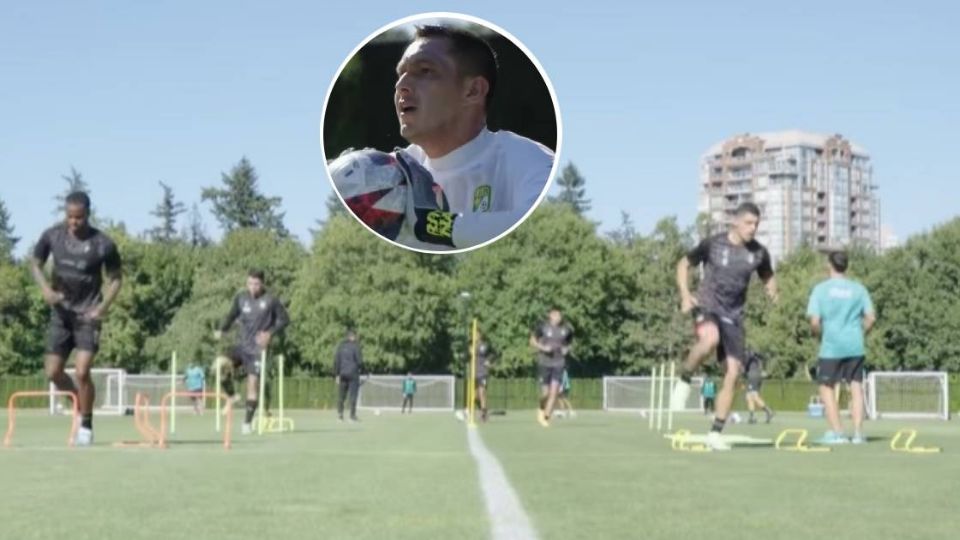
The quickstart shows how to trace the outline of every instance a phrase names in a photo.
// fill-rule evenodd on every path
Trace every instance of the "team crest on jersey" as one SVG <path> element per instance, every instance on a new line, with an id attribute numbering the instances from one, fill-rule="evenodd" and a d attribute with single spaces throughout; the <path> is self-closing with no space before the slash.
<path id="1" fill-rule="evenodd" d="M 476 187 L 473 196 L 473 212 L 489 212 L 492 205 L 492 187 L 487 184 Z"/>
<path id="2" fill-rule="evenodd" d="M 250 313 L 252 309 L 249 303 L 245 301 L 242 307 L 242 312 L 245 313 Z"/>
<path id="3" fill-rule="evenodd" d="M 721 256 L 721 265 L 724 266 L 728 266 L 729 262 L 729 249 L 727 248 L 723 248 Z"/>
<path id="4" fill-rule="evenodd" d="M 753 253 L 752 252 L 748 252 L 747 257 L 748 262 L 750 265 L 754 264 L 755 258 Z"/>
<path id="5" fill-rule="evenodd" d="M 259 306 L 261 310 L 265 310 L 267 306 L 266 300 L 262 300 L 259 302 Z"/>

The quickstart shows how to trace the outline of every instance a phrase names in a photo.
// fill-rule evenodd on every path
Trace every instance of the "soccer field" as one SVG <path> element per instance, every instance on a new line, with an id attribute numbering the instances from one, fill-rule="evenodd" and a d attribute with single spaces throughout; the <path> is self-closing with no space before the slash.
<path id="1" fill-rule="evenodd" d="M 0 451 L 2 529 L 4 538 L 39 539 L 257 538 L 342 538 L 363 539 L 492 538 L 493 528 L 464 425 L 450 414 L 366 415 L 361 424 L 338 424 L 331 413 L 296 411 L 297 432 L 235 438 L 232 451 L 222 450 L 210 416 L 178 415 L 176 442 L 167 450 L 112 448 L 113 441 L 135 438 L 132 418 L 97 417 L 95 447 L 69 450 L 64 444 L 69 420 L 32 411 L 20 414 L 13 448 Z M 669 441 L 649 430 L 638 416 L 583 412 L 576 419 L 556 420 L 549 430 L 535 424 L 533 411 L 512 412 L 478 428 L 477 433 L 502 467 L 539 539 L 680 538 L 742 539 L 747 538 L 953 538 L 957 535 L 956 481 L 960 476 L 960 438 L 955 421 L 885 421 L 868 423 L 869 445 L 838 447 L 831 453 L 787 453 L 767 447 L 737 448 L 729 453 L 686 453 L 671 451 Z M 728 433 L 770 438 L 786 427 L 810 428 L 812 437 L 822 432 L 822 422 L 783 413 L 770 425 L 733 425 Z M 890 452 L 889 437 L 904 426 L 919 429 L 918 444 L 944 447 L 941 454 L 913 455 Z M 703 433 L 708 422 L 701 416 L 680 416 L 676 426 Z"/>

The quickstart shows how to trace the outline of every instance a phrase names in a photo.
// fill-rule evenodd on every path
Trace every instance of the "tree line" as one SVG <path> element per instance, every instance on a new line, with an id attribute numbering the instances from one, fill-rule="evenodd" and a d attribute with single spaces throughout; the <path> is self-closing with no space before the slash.
<path id="1" fill-rule="evenodd" d="M 197 207 L 188 210 L 162 182 L 155 227 L 135 235 L 108 218 L 105 209 L 94 207 L 94 221 L 117 241 L 124 263 L 124 286 L 104 325 L 98 365 L 122 367 L 131 372 L 164 371 L 172 350 L 182 359 L 209 363 L 224 345 L 211 339 L 250 267 L 265 269 L 268 288 L 287 304 L 292 323 L 272 351 L 285 354 L 293 374 L 318 375 L 330 373 L 333 352 L 348 327 L 358 329 L 371 372 L 463 373 L 470 320 L 475 318 L 496 352 L 497 376 L 529 376 L 536 362 L 527 342 L 530 330 L 552 305 L 560 308 L 576 331 L 571 370 L 574 376 L 590 377 L 608 374 L 644 374 L 659 361 L 681 358 L 692 341 L 692 320 L 679 312 L 674 266 L 699 238 L 697 223 L 684 227 L 674 218 L 662 218 L 648 235 L 638 233 L 626 212 L 618 229 L 602 233 L 584 214 L 589 208 L 583 175 L 570 163 L 558 176 L 559 195 L 545 202 L 512 234 L 488 247 L 463 255 L 435 256 L 408 252 L 379 240 L 343 212 L 335 198 L 328 202 L 329 215 L 313 232 L 308 246 L 293 238 L 283 224 L 282 200 L 262 193 L 254 166 L 245 158 L 200 193 L 225 234 L 217 242 L 208 237 Z M 858 248 L 851 251 L 851 274 L 871 290 L 879 320 L 868 338 L 868 362 L 873 369 L 960 370 L 960 303 L 960 219 L 954 219 L 881 254 Z M 804 312 L 812 286 L 826 276 L 823 254 L 801 248 L 776 265 L 782 298 L 774 306 L 755 282 L 749 296 L 747 318 L 748 345 L 768 357 L 768 372 L 776 377 L 806 377 L 817 352 Z M 48 311 L 28 272 L 27 263 L 12 256 L 19 239 L 6 206 L 0 200 L 0 374 L 40 373 Z M 79 172 L 71 169 L 53 212 L 61 212 L 63 194 L 76 189 L 92 189 Z"/>

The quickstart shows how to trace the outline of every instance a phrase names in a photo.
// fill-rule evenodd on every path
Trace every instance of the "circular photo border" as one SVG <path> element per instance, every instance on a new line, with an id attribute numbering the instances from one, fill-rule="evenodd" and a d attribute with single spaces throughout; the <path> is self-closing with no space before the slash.
<path id="1" fill-rule="evenodd" d="M 490 245 L 508 235 L 528 219 L 531 214 L 540 206 L 552 186 L 559 167 L 563 140 L 563 127 L 559 102 L 552 82 L 539 60 L 522 42 L 511 33 L 496 24 L 476 16 L 453 12 L 424 12 L 392 21 L 376 29 L 351 50 L 345 59 L 341 62 L 328 87 L 324 101 L 320 125 L 321 152 L 323 157 L 325 174 L 330 185 L 344 209 L 369 232 L 378 238 L 397 247 L 419 253 L 442 255 L 450 255 L 469 252 Z M 409 246 L 388 238 L 375 231 L 348 208 L 332 179 L 329 164 L 336 156 L 327 156 L 324 143 L 326 118 L 330 99 L 337 82 L 347 65 L 362 49 L 379 36 L 398 27 L 420 21 L 437 19 L 453 19 L 482 26 L 501 35 L 508 40 L 522 52 L 537 70 L 547 90 L 552 102 L 556 128 L 556 142 L 552 167 L 543 189 L 533 205 L 529 208 L 517 222 L 495 237 L 473 246 L 444 250 L 432 250 Z"/>

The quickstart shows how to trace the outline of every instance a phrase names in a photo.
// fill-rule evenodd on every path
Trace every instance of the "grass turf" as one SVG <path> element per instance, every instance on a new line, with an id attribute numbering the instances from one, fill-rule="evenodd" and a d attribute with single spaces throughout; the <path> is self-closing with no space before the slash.
<path id="1" fill-rule="evenodd" d="M 213 416 L 178 415 L 176 440 L 169 450 L 114 449 L 111 442 L 135 437 L 131 418 L 97 417 L 94 448 L 69 450 L 64 445 L 68 420 L 31 411 L 21 413 L 13 449 L 0 450 L 0 508 L 4 508 L 4 538 L 136 539 L 185 537 L 414 539 L 490 537 L 487 516 L 462 425 L 448 414 L 366 415 L 360 425 L 338 424 L 330 413 L 295 411 L 296 433 L 235 438 L 234 450 L 224 452 L 212 427 Z M 955 485 L 960 473 L 960 436 L 955 421 L 888 421 L 867 423 L 870 444 L 821 454 L 779 453 L 768 447 L 740 448 L 728 453 L 696 454 L 671 451 L 669 443 L 636 416 L 586 412 L 571 420 L 556 420 L 549 430 L 535 424 L 533 411 L 513 411 L 478 428 L 485 443 L 501 462 L 542 539 L 675 538 L 707 537 L 716 540 L 751 538 L 950 538 L 956 536 Z M 775 417 L 773 425 L 733 425 L 728 432 L 770 438 L 786 427 L 809 428 L 813 438 L 822 432 L 823 422 L 786 414 Z M 909 455 L 890 452 L 889 437 L 903 426 L 921 430 L 916 444 L 945 447 L 943 454 Z M 708 422 L 703 416 L 681 416 L 674 426 L 704 433 Z"/>

